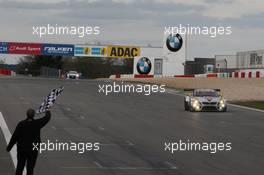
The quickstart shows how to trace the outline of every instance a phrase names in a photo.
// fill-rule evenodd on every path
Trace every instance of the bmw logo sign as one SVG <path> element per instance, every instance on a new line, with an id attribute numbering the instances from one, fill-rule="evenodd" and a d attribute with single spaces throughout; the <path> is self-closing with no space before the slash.
<path id="1" fill-rule="evenodd" d="M 168 49 L 173 52 L 176 52 L 181 49 L 183 42 L 183 40 L 180 34 L 173 34 L 175 35 L 170 34 L 167 38 L 166 43 Z"/>
<path id="2" fill-rule="evenodd" d="M 139 59 L 137 63 L 137 69 L 138 73 L 143 74 L 149 74 L 151 70 L 152 64 L 151 66 L 151 61 L 147 58 L 145 57 L 143 57 Z"/>

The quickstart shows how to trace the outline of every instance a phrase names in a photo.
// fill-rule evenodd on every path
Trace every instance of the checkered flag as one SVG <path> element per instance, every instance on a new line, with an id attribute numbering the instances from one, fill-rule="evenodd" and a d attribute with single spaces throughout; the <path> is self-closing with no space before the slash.
<path id="1" fill-rule="evenodd" d="M 55 103 L 56 99 L 63 91 L 64 87 L 59 87 L 61 88 L 53 89 L 51 91 L 45 99 L 44 101 L 40 106 L 36 112 L 38 114 L 40 114 L 46 112 L 46 110 L 50 109 L 53 105 Z"/>

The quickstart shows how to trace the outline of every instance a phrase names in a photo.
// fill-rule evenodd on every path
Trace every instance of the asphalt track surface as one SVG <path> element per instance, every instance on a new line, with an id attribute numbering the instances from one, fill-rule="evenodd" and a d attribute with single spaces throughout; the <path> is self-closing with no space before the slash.
<path id="1" fill-rule="evenodd" d="M 104 84 L 104 81 L 65 81 L 42 79 L 8 79 L 0 78 L 0 109 L 12 134 L 17 123 L 25 118 L 25 112 L 27 108 L 32 107 L 37 108 L 50 89 L 62 85 L 66 86 L 64 93 L 58 100 L 52 111 L 52 118 L 48 125 L 42 130 L 42 140 L 84 142 L 101 142 L 100 151 L 87 152 L 83 154 L 67 151 L 55 152 L 45 152 L 40 155 L 35 170 L 36 175 L 122 175 L 247 175 L 251 174 L 260 175 L 264 173 L 263 167 L 264 161 L 264 113 L 230 106 L 227 113 L 206 112 L 198 113 L 185 112 L 183 108 L 183 97 L 172 93 L 155 94 L 148 96 L 133 94 L 111 94 L 107 96 L 98 93 L 98 84 Z M 215 154 L 200 151 L 180 152 L 170 153 L 164 150 L 164 142 L 176 142 L 189 139 L 194 142 L 232 142 L 232 150 L 227 152 L 219 152 Z M 6 144 L 2 131 L 0 131 L 0 175 L 11 175 L 15 172 L 10 154 L 5 152 Z"/>

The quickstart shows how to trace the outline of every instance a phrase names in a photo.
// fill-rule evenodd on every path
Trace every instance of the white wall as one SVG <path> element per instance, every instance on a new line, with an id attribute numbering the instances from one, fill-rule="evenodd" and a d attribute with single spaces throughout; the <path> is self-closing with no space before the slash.
<path id="1" fill-rule="evenodd" d="M 155 58 L 157 58 L 162 59 L 163 57 L 163 53 L 162 55 L 163 48 L 161 47 L 141 47 L 141 56 L 137 57 L 134 58 L 134 63 L 133 74 L 139 74 L 137 70 L 137 63 L 139 59 L 143 57 L 147 57 L 151 62 L 152 66 L 151 71 L 149 74 L 149 75 L 153 75 L 154 73 L 154 62 Z"/>
<path id="2" fill-rule="evenodd" d="M 229 68 L 227 69 L 237 68 L 237 62 L 236 55 L 215 55 L 216 64 L 215 67 L 218 68 Z M 226 63 L 225 61 L 226 59 Z M 226 64 L 227 62 L 227 66 Z"/>
<path id="3" fill-rule="evenodd" d="M 254 51 L 249 51 L 237 52 L 237 60 L 238 68 L 244 69 L 249 68 L 263 68 L 264 66 L 264 50 L 258 50 Z M 252 58 L 253 62 L 255 59 L 255 62 L 252 63 L 251 60 Z M 259 65 L 259 61 L 261 62 Z"/>
<path id="4" fill-rule="evenodd" d="M 169 76 L 174 75 L 183 75 L 184 73 L 184 65 L 186 58 L 186 43 L 185 36 L 183 35 L 181 36 L 183 41 L 183 43 L 181 48 L 179 51 L 175 52 L 170 51 L 167 47 L 166 43 L 167 37 L 170 35 L 168 34 L 163 36 L 163 54 L 164 58 L 163 63 L 163 75 Z"/>
<path id="5" fill-rule="evenodd" d="M 137 70 L 137 64 L 138 60 L 142 58 L 142 57 L 146 57 L 147 58 L 151 61 L 152 67 L 150 73 L 147 75 L 154 75 L 154 62 L 155 58 L 150 56 L 142 56 L 138 57 L 135 57 L 134 60 L 134 65 L 133 74 L 136 75 L 140 74 Z"/>
<path id="6" fill-rule="evenodd" d="M 134 58 L 134 73 L 132 74 L 138 74 L 137 67 L 137 63 L 140 58 L 145 57 L 149 58 L 152 64 L 152 69 L 150 73 L 152 76 L 154 73 L 154 63 L 155 59 L 163 59 L 162 74 L 164 76 L 184 75 L 184 65 L 186 58 L 186 49 L 185 36 L 181 36 L 182 38 L 183 43 L 181 49 L 176 52 L 174 52 L 170 51 L 167 47 L 166 42 L 168 35 L 164 35 L 163 42 L 163 48 L 159 47 L 155 48 L 149 47 L 141 47 L 141 56 L 139 57 Z"/>

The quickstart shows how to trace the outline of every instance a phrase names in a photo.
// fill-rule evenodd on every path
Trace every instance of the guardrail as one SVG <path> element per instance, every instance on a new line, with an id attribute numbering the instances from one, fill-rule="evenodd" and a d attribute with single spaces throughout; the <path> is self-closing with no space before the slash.
<path id="1" fill-rule="evenodd" d="M 216 73 L 200 74 L 182 75 L 169 76 L 155 75 L 154 75 L 134 74 L 120 74 L 112 75 L 109 77 L 110 79 L 121 78 L 159 78 L 168 77 L 187 78 L 260 78 L 264 77 L 264 70 L 262 71 L 244 71 L 228 73 Z"/>
<path id="2" fill-rule="evenodd" d="M 233 72 L 232 75 L 233 78 L 260 78 L 264 77 L 264 71 L 241 71 L 239 72 Z"/>

